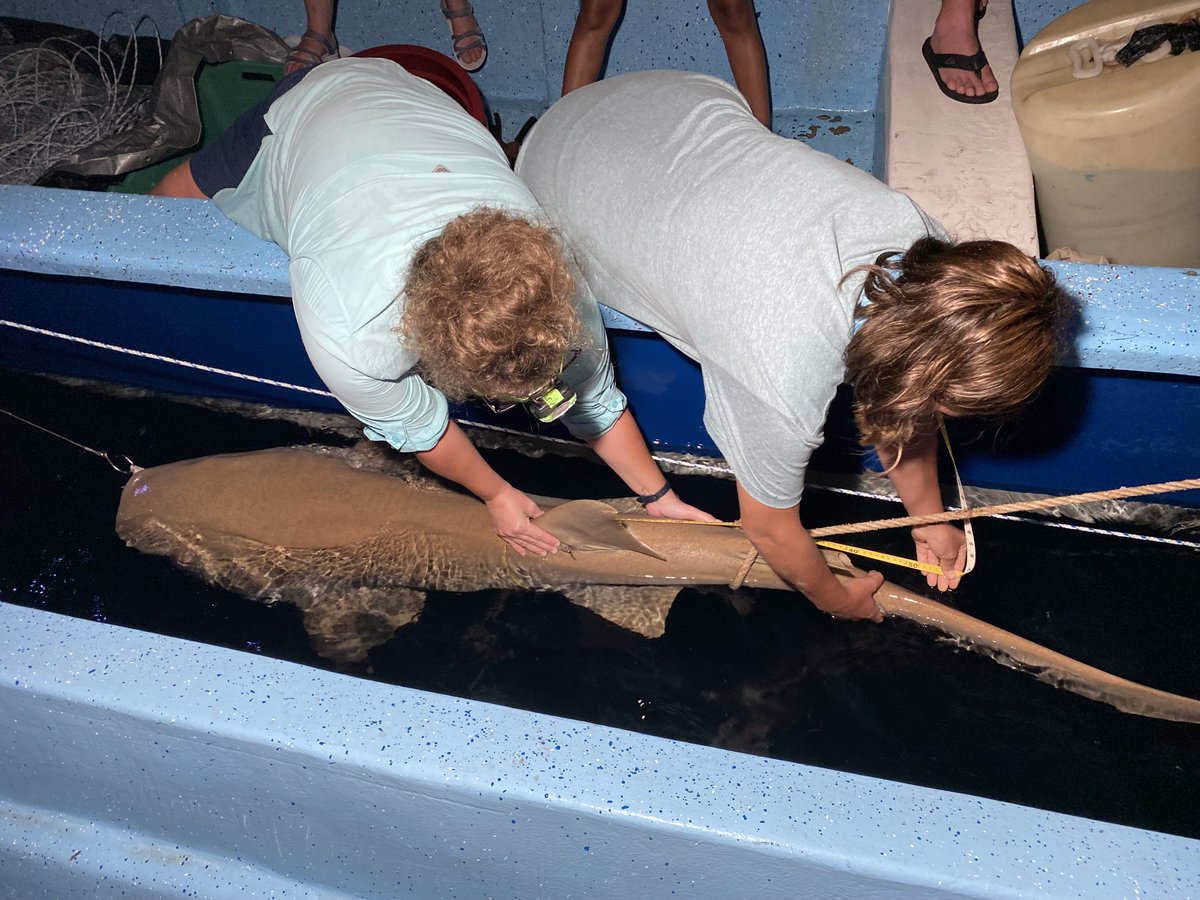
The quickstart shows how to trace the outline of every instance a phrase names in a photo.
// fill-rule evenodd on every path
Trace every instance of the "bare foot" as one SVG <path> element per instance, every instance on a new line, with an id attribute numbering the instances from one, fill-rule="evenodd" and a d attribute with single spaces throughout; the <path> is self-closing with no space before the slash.
<path id="1" fill-rule="evenodd" d="M 980 52 L 981 46 L 977 36 L 976 13 L 976 0 L 943 0 L 931 37 L 931 48 L 935 54 L 956 54 L 970 56 Z M 950 90 L 968 97 L 982 96 L 998 89 L 998 84 L 989 65 L 984 67 L 979 75 L 967 70 L 950 68 L 942 68 L 938 70 L 943 81 Z"/>
<path id="2" fill-rule="evenodd" d="M 457 59 L 468 69 L 473 69 L 482 62 L 486 52 L 486 48 L 481 38 L 474 36 L 468 38 L 456 45 L 469 48 L 455 54 Z M 470 15 L 448 18 L 452 34 L 455 37 L 473 30 L 481 30 L 474 14 Z M 469 4 L 464 0 L 445 0 L 444 8 L 454 12 L 465 9 Z M 477 42 L 479 46 L 470 46 Z"/>

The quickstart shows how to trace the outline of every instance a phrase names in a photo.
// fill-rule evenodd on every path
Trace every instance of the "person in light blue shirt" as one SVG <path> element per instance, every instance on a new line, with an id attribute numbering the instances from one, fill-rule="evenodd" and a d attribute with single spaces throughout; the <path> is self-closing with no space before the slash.
<path id="1" fill-rule="evenodd" d="M 677 498 L 654 463 L 614 381 L 598 306 L 555 233 L 543 225 L 539 205 L 508 165 L 504 152 L 487 130 L 442 91 L 386 59 L 345 59 L 286 76 L 269 99 L 243 116 L 229 131 L 163 178 L 152 194 L 209 198 L 232 220 L 287 251 L 294 309 L 307 352 L 322 380 L 371 437 L 416 455 L 429 469 L 466 487 L 487 503 L 498 533 L 518 552 L 553 553 L 559 541 L 532 522 L 542 512 L 533 501 L 493 472 L 449 416 L 447 398 L 541 403 L 547 416 L 564 412 L 551 407 L 565 385 L 576 393 L 561 419 L 623 478 L 653 516 L 710 518 Z"/>

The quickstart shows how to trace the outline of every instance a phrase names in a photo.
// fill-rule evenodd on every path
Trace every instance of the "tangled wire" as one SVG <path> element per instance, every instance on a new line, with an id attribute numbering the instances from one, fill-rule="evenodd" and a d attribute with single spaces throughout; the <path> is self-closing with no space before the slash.
<path id="1" fill-rule="evenodd" d="M 17 49 L 0 60 L 0 183 L 32 184 L 61 160 L 100 139 L 132 128 L 146 114 L 152 88 L 135 84 L 134 74 L 138 69 L 138 32 L 147 22 L 157 38 L 157 29 L 147 16 L 130 28 L 130 37 L 119 54 L 114 56 L 101 36 L 93 47 L 60 38 L 51 38 L 37 46 Z"/>

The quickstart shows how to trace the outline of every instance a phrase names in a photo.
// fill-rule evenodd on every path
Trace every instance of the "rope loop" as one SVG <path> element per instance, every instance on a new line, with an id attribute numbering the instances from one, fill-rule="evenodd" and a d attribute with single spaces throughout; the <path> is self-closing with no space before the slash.
<path id="1" fill-rule="evenodd" d="M 124 462 L 125 466 L 123 467 L 117 464 L 113 459 L 112 453 L 106 451 L 101 454 L 113 469 L 122 474 L 131 476 L 145 470 L 144 468 L 134 463 L 128 456 L 122 455 L 120 457 Z"/>
<path id="2" fill-rule="evenodd" d="M 758 550 L 752 545 L 744 558 L 736 574 L 729 584 L 730 588 L 736 590 L 742 587 L 750 571 L 758 557 Z"/>

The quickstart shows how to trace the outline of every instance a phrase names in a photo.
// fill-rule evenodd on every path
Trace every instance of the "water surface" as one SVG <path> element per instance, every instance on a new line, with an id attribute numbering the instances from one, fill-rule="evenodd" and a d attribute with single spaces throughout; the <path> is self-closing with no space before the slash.
<path id="1" fill-rule="evenodd" d="M 624 631 L 558 597 L 497 591 L 431 595 L 422 617 L 344 673 L 695 742 L 1030 805 L 1200 839 L 1200 726 L 1156 721 L 1126 714 L 1047 685 L 948 643 L 908 622 L 848 623 L 832 620 L 795 595 L 757 591 L 741 613 L 719 594 L 687 589 L 674 605 L 664 637 L 652 641 Z M 124 548 L 112 529 L 123 478 L 98 458 L 0 415 L 3 507 L 0 600 L 333 669 L 311 650 L 296 608 L 265 606 L 202 584 L 164 560 Z M 1158 688 L 1200 698 L 1200 656 L 1194 651 L 1200 555 L 1194 550 L 985 519 L 977 524 L 981 564 L 950 599 L 967 612 L 1093 665 Z M 0 407 L 147 467 L 189 457 L 302 443 L 340 443 L 346 439 L 286 422 L 249 420 L 237 413 L 164 399 L 111 395 L 0 369 Z M 564 496 L 617 496 L 626 492 L 610 473 L 583 460 L 531 459 L 495 450 L 488 457 L 512 482 L 531 492 Z M 804 514 L 812 526 L 897 514 L 890 503 L 809 493 Z M 732 483 L 697 476 L 672 478 L 687 499 L 725 517 L 735 514 Z M 911 543 L 903 531 L 859 538 L 875 548 L 910 556 Z M 890 579 L 915 588 L 920 581 L 907 571 L 884 569 Z"/>

